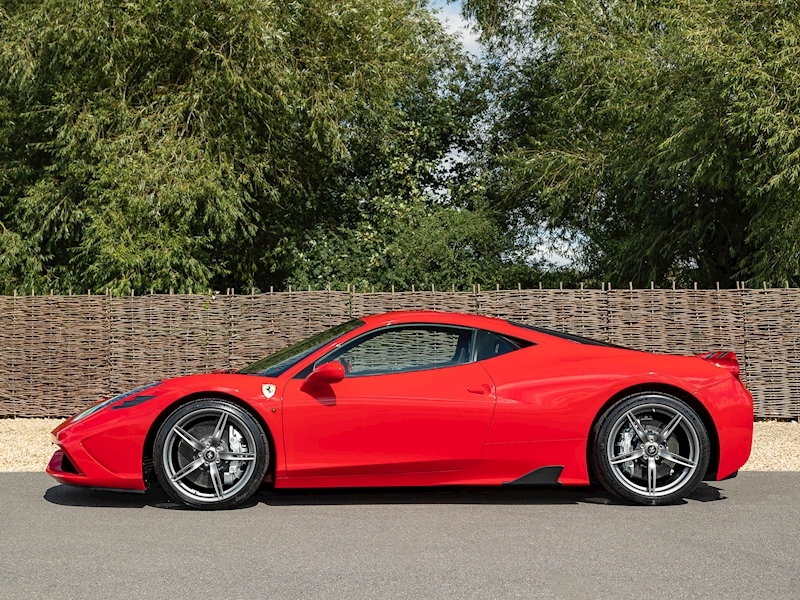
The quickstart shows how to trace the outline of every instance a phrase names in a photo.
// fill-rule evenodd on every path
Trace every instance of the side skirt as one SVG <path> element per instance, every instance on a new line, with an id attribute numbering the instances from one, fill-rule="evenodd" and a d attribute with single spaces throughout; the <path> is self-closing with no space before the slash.
<path id="1" fill-rule="evenodd" d="M 564 468 L 563 466 L 547 466 L 538 468 L 531 472 L 513 481 L 503 483 L 504 486 L 548 485 L 560 485 L 559 478 Z"/>

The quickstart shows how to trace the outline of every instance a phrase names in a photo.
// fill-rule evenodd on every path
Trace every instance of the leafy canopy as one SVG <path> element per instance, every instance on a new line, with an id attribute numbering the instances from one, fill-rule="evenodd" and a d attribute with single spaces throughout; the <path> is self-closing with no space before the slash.
<path id="1" fill-rule="evenodd" d="M 491 46 L 499 116 L 492 131 L 489 163 L 497 174 L 491 188 L 496 200 L 528 223 L 573 231 L 581 243 L 583 263 L 597 278 L 645 285 L 670 282 L 733 285 L 736 280 L 800 281 L 800 69 L 800 2 L 773 0 L 465 0 L 464 12 L 478 20 L 484 40 Z"/>
<path id="2" fill-rule="evenodd" d="M 352 282 L 357 277 L 410 282 L 416 275 L 401 264 L 416 255 L 419 236 L 443 222 L 463 228 L 452 234 L 454 247 L 481 260 L 489 253 L 490 266 L 468 272 L 444 254 L 454 278 L 491 277 L 501 251 L 495 214 L 480 208 L 446 206 L 433 200 L 443 184 L 438 161 L 467 134 L 470 116 L 460 109 L 458 81 L 468 69 L 458 47 L 427 8 L 416 0 L 300 0 L 292 3 L 263 0 L 0 0 L 0 293 L 22 288 L 145 290 L 193 289 Z M 486 233 L 494 240 L 481 248 Z"/>

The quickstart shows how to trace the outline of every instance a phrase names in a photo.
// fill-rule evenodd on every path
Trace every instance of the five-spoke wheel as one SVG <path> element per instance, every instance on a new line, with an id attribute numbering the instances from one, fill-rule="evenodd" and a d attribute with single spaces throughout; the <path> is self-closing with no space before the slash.
<path id="1" fill-rule="evenodd" d="M 599 421 L 594 431 L 593 466 L 598 479 L 610 491 L 626 499 L 643 504 L 668 504 L 690 494 L 702 480 L 708 466 L 710 450 L 709 438 L 703 423 L 693 409 L 678 399 L 663 393 L 648 392 L 632 396 L 613 406 Z"/>
<path id="2" fill-rule="evenodd" d="M 241 503 L 254 493 L 264 478 L 269 460 L 269 448 L 264 431 L 251 415 L 235 404 L 223 400 L 204 399 L 191 402 L 176 409 L 164 422 L 156 435 L 153 454 L 156 473 L 162 486 L 172 498 L 188 505 L 199 508 L 229 508 Z"/>

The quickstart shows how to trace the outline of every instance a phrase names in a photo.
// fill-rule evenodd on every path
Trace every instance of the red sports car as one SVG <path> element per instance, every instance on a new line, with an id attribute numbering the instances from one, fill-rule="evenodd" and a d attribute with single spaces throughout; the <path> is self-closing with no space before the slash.
<path id="1" fill-rule="evenodd" d="M 104 401 L 62 423 L 53 433 L 59 448 L 46 471 L 64 484 L 144 491 L 156 479 L 172 498 L 195 508 L 228 508 L 244 502 L 265 481 L 279 488 L 470 485 L 587 485 L 593 477 L 616 495 L 633 502 L 654 505 L 671 503 L 691 493 L 702 479 L 718 480 L 733 477 L 750 455 L 753 420 L 753 400 L 740 380 L 734 353 L 714 352 L 694 357 L 650 354 L 496 318 L 441 312 L 401 312 L 359 318 L 309 338 L 238 371 L 180 377 L 150 384 Z"/>

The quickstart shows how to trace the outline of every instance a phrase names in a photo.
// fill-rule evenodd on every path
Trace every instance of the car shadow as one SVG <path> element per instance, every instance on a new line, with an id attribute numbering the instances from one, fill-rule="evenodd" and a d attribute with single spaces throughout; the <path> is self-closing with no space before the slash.
<path id="1" fill-rule="evenodd" d="M 56 505 L 80 507 L 111 508 L 142 508 L 164 502 L 170 502 L 169 498 L 162 489 L 154 486 L 144 493 L 116 491 L 88 488 L 59 484 L 48 488 L 43 496 L 46 501 Z"/>
<path id="2" fill-rule="evenodd" d="M 544 486 L 513 486 L 495 487 L 455 486 L 451 487 L 342 489 L 308 490 L 277 490 L 264 488 L 253 497 L 259 502 L 271 506 L 338 505 L 438 504 L 545 505 L 593 504 L 612 505 L 636 505 L 620 499 L 598 486 L 576 487 Z M 725 499 L 720 490 L 704 482 L 687 499 L 708 502 Z M 687 504 L 686 499 L 676 504 Z"/>
<path id="3" fill-rule="evenodd" d="M 436 505 L 451 504 L 518 505 L 539 504 L 564 505 L 584 503 L 605 504 L 623 504 L 624 502 L 606 492 L 601 488 L 563 488 L 558 486 L 516 487 L 497 487 L 448 486 L 425 488 L 375 488 L 296 490 L 283 490 L 263 489 L 255 496 L 259 502 L 271 506 L 338 505 L 411 505 L 415 504 Z"/>
<path id="4" fill-rule="evenodd" d="M 696 501 L 703 502 L 711 502 L 728 499 L 723 493 L 721 489 L 703 481 L 694 492 L 686 498 Z"/>
<path id="5" fill-rule="evenodd" d="M 276 507 L 286 506 L 339 505 L 411 505 L 415 504 L 436 505 L 458 504 L 491 505 L 576 505 L 581 504 L 620 505 L 634 505 L 612 495 L 599 486 L 581 487 L 478 487 L 447 487 L 417 488 L 367 488 L 292 490 L 275 490 L 264 486 L 237 510 L 251 508 L 260 504 Z M 176 510 L 191 510 L 181 504 L 176 503 L 156 484 L 145 493 L 136 493 L 99 490 L 56 484 L 45 492 L 44 499 L 55 505 L 104 508 L 140 508 L 151 507 Z M 689 501 L 710 502 L 726 499 L 720 489 L 703 482 L 689 497 Z M 685 499 L 677 504 L 688 504 Z"/>

